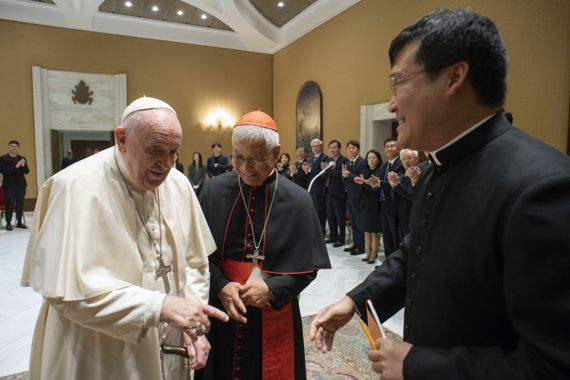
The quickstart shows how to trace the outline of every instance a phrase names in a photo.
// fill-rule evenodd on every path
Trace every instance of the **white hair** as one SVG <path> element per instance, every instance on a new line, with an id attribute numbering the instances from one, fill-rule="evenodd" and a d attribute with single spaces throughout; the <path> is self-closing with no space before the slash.
<path id="1" fill-rule="evenodd" d="M 279 145 L 279 134 L 275 131 L 270 129 L 257 126 L 253 125 L 240 125 L 233 128 L 232 139 L 232 144 L 235 144 L 237 142 L 251 142 L 260 140 L 265 141 L 267 151 L 269 152 Z"/>
<path id="2" fill-rule="evenodd" d="M 321 146 L 323 145 L 323 142 L 319 139 L 314 139 L 311 141 L 311 145 L 313 145 L 317 144 Z"/>
<path id="3" fill-rule="evenodd" d="M 418 152 L 417 150 L 406 149 L 402 149 L 400 152 L 400 158 L 402 159 L 404 154 L 411 152 L 414 157 L 417 158 L 419 157 Z"/>

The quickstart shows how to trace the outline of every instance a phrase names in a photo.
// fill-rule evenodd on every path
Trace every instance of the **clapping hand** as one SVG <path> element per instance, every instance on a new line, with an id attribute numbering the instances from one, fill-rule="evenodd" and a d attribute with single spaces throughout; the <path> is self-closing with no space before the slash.
<path id="1" fill-rule="evenodd" d="M 391 187 L 393 188 L 397 187 L 400 183 L 400 179 L 397 173 L 392 171 L 390 173 L 389 171 L 387 178 Z"/>

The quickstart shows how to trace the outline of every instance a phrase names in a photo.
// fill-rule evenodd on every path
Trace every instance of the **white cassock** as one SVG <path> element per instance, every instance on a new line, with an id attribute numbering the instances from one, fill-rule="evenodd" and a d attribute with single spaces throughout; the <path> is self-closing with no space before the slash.
<path id="1" fill-rule="evenodd" d="M 31 287 L 44 297 L 34 335 L 30 364 L 30 379 L 162 379 L 179 379 L 188 377 L 185 359 L 175 355 L 161 355 L 160 348 L 159 317 L 165 294 L 163 279 L 154 277 L 159 263 L 151 244 L 162 245 L 163 261 L 173 269 L 169 274 L 170 294 L 188 298 L 194 296 L 207 303 L 209 288 L 209 276 L 207 256 L 215 250 L 215 244 L 195 195 L 187 178 L 177 170 L 171 170 L 166 180 L 155 192 L 136 190 L 130 184 L 127 169 L 116 152 L 125 179 L 120 175 L 114 157 L 114 148 L 110 148 L 71 166 L 48 179 L 40 189 L 23 270 L 22 285 Z M 135 204 L 148 228 L 148 233 L 137 214 Z M 178 339 L 182 338 L 180 330 L 173 330 Z M 130 185 L 132 198 L 125 187 Z M 159 203 L 162 216 L 159 218 Z"/>

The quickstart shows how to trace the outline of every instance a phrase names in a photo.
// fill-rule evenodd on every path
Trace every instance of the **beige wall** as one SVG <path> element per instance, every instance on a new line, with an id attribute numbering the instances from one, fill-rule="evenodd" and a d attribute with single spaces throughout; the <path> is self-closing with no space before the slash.
<path id="1" fill-rule="evenodd" d="M 516 125 L 532 135 L 566 153 L 570 96 L 570 0 L 479 0 L 470 2 L 449 0 L 407 0 L 396 2 L 380 0 L 364 0 L 358 4 L 274 55 L 273 64 L 274 115 L 278 124 L 287 128 L 282 135 L 285 150 L 292 153 L 295 143 L 295 105 L 297 94 L 303 83 L 312 79 L 320 85 L 323 97 L 323 136 L 325 144 L 334 137 L 344 143 L 349 139 L 360 137 L 360 105 L 389 101 L 390 94 L 387 84 L 389 65 L 387 54 L 389 43 L 399 31 L 435 8 L 469 6 L 492 19 L 503 34 L 510 59 L 506 108 L 513 112 Z"/>
<path id="2" fill-rule="evenodd" d="M 56 70 L 103 73 L 127 73 L 128 102 L 144 94 L 167 100 L 177 111 L 184 130 L 181 160 L 187 167 L 194 149 L 205 155 L 211 155 L 210 145 L 214 141 L 221 141 L 225 153 L 230 151 L 230 132 L 204 131 L 201 126 L 210 109 L 223 106 L 236 119 L 245 112 L 260 108 L 272 114 L 272 56 L 268 55 L 230 50 L 70 30 L 0 20 L 0 150 L 0 154 L 7 152 L 9 139 L 18 139 L 22 145 L 20 152 L 28 158 L 31 172 L 27 177 L 29 184 L 26 198 L 35 198 L 37 193 L 35 166 L 35 149 L 33 119 L 32 66 L 36 65 Z"/>

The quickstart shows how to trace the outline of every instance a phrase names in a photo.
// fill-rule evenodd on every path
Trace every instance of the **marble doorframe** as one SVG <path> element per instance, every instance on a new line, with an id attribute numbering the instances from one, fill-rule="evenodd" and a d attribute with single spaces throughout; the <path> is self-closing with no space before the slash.
<path id="1" fill-rule="evenodd" d="M 45 180 L 53 174 L 52 160 L 51 135 L 51 130 L 82 131 L 111 131 L 119 125 L 121 116 L 127 102 L 127 78 L 125 73 L 113 74 L 102 74 L 52 70 L 32 65 L 33 99 L 37 184 L 38 189 Z M 93 100 L 94 107 L 88 109 L 86 105 L 74 104 L 71 99 L 73 86 L 69 89 L 68 82 L 77 83 L 87 77 L 94 88 L 104 88 L 104 91 L 94 91 Z"/>
<path id="2" fill-rule="evenodd" d="M 388 102 L 374 104 L 361 106 L 360 115 L 360 135 L 361 155 L 365 155 L 370 149 L 375 149 L 379 150 L 384 160 L 386 159 L 382 145 L 384 140 L 391 136 L 392 123 L 395 119 L 395 114 L 388 110 Z"/>

